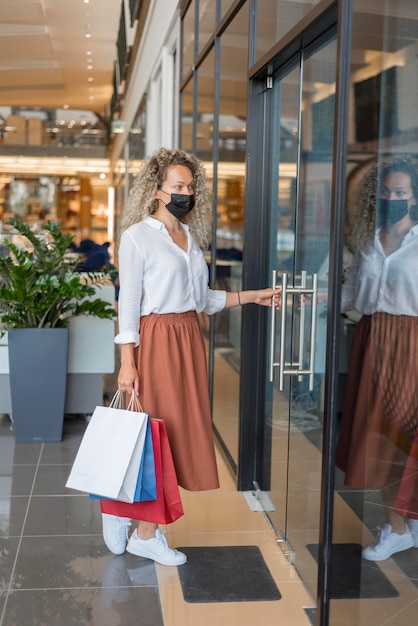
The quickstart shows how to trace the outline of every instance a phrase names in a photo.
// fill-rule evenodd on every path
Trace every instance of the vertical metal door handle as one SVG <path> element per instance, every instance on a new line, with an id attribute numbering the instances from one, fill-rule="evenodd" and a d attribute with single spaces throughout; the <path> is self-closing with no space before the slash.
<path id="1" fill-rule="evenodd" d="M 272 300 L 271 312 L 270 325 L 270 338 L 269 373 L 269 382 L 273 382 L 274 378 L 274 370 L 275 340 L 275 328 L 276 312 L 273 299 Z M 277 271 L 273 269 L 272 274 L 272 290 L 276 289 L 277 281 Z"/>
<path id="2" fill-rule="evenodd" d="M 317 305 L 318 283 L 318 275 L 313 273 L 312 298 L 311 325 L 310 350 L 310 361 L 309 368 L 310 372 L 309 377 L 309 391 L 312 391 L 314 387 L 315 361 L 316 339 L 317 317 Z"/>
<path id="3" fill-rule="evenodd" d="M 285 348 L 286 326 L 287 300 L 288 286 L 287 288 L 288 274 L 283 272 L 282 287 L 281 300 L 282 304 L 281 309 L 281 326 L 280 347 L 279 370 L 279 390 L 282 391 L 284 390 L 285 356 Z"/>
<path id="4" fill-rule="evenodd" d="M 295 364 L 299 370 L 303 370 L 303 364 L 304 342 L 305 320 L 306 305 L 304 296 L 300 294 L 300 301 L 299 332 L 299 344 L 298 363 Z M 307 273 L 306 270 L 302 270 L 301 275 L 301 289 L 306 288 L 306 277 Z M 302 375 L 297 378 L 300 383 L 302 380 Z"/>
<path id="5" fill-rule="evenodd" d="M 269 381 L 274 382 L 274 368 L 279 366 L 279 390 L 284 391 L 284 375 L 298 376 L 298 380 L 302 381 L 302 376 L 309 376 L 309 390 L 312 391 L 314 387 L 315 349 L 317 321 L 317 308 L 318 274 L 312 274 L 312 288 L 307 288 L 306 283 L 307 274 L 304 269 L 301 273 L 301 286 L 288 287 L 288 273 L 283 273 L 282 279 L 280 344 L 279 361 L 274 361 L 275 350 L 276 314 L 274 306 L 271 307 Z M 287 312 L 287 300 L 288 294 L 296 294 L 301 296 L 300 308 L 299 340 L 298 345 L 299 351 L 298 362 L 285 363 L 285 347 Z M 312 297 L 309 367 L 305 370 L 303 366 L 304 344 L 305 311 L 306 304 L 303 296 L 310 294 Z M 272 276 L 272 288 L 276 289 L 277 279 L 277 272 L 273 269 Z"/>

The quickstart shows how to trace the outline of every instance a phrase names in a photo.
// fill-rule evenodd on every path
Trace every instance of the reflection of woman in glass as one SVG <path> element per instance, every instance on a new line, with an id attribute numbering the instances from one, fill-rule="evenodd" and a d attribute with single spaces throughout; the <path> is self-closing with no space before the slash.
<path id="1" fill-rule="evenodd" d="M 355 251 L 354 260 L 347 272 L 343 286 L 342 307 L 343 313 L 354 308 L 363 315 L 356 330 L 351 353 L 345 404 L 337 450 L 337 464 L 346 474 L 345 481 L 348 486 L 365 489 L 381 489 L 387 519 L 378 536 L 376 544 L 366 547 L 361 554 L 365 559 L 378 561 L 386 559 L 395 553 L 418 546 L 418 176 L 418 162 L 407 156 L 394 156 L 371 162 L 357 186 L 355 215 L 348 215 L 351 226 L 350 239 Z"/>

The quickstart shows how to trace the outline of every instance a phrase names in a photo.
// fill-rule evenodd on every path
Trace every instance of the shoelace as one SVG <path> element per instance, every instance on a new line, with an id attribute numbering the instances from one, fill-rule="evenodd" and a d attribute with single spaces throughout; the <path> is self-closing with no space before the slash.
<path id="1" fill-rule="evenodd" d="M 166 550 L 173 555 L 175 555 L 176 551 L 176 550 L 169 547 L 165 535 L 166 535 L 166 531 L 159 531 L 158 536 L 157 534 L 156 539 L 164 548 Z"/>
<path id="2" fill-rule="evenodd" d="M 118 521 L 117 529 L 116 527 L 115 529 L 117 537 L 117 541 L 122 540 L 128 540 L 128 530 L 131 525 L 131 521 L 121 521 L 119 518 Z"/>
<path id="3" fill-rule="evenodd" d="M 160 531 L 158 536 L 157 539 L 165 548 L 168 548 L 168 544 L 166 539 L 165 537 L 166 531 Z"/>
<path id="4" fill-rule="evenodd" d="M 378 543 L 386 538 L 387 535 L 390 534 L 388 530 L 381 526 L 377 526 L 378 533 L 377 540 L 378 538 Z"/>

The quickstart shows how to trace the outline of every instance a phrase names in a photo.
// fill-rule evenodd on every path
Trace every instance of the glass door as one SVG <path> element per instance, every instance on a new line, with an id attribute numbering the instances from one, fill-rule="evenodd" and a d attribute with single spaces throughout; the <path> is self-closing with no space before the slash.
<path id="1" fill-rule="evenodd" d="M 278 535 L 284 542 L 291 558 L 312 596 L 316 597 L 318 544 L 320 523 L 321 451 L 324 405 L 326 325 L 326 305 L 328 286 L 334 111 L 336 71 L 336 43 L 334 39 L 313 50 L 303 50 L 291 69 L 286 74 L 275 77 L 273 83 L 273 156 L 272 160 L 270 266 L 273 285 L 282 285 L 282 308 L 271 317 L 270 358 L 267 384 L 266 449 L 270 449 L 270 475 L 265 482 L 271 487 L 264 495 L 264 506 Z"/>

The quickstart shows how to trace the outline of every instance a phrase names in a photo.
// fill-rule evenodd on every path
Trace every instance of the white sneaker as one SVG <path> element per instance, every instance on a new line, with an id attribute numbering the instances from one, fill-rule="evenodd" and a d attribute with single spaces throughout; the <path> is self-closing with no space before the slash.
<path id="1" fill-rule="evenodd" d="M 383 527 L 378 527 L 379 531 L 376 544 L 368 546 L 362 550 L 362 557 L 371 561 L 380 561 L 385 560 L 393 554 L 406 550 L 414 546 L 414 541 L 408 526 L 407 525 L 404 534 L 399 534 L 392 532 L 392 526 L 386 523 Z"/>
<path id="2" fill-rule="evenodd" d="M 415 548 L 418 548 L 418 520 L 414 519 L 408 519 L 407 518 L 406 523 L 412 536 Z"/>
<path id="3" fill-rule="evenodd" d="M 108 514 L 102 512 L 103 530 L 103 535 L 105 543 L 108 548 L 113 554 L 118 555 L 123 554 L 125 551 L 128 538 L 128 530 L 131 525 L 131 519 Z"/>
<path id="4" fill-rule="evenodd" d="M 165 532 L 161 532 L 158 528 L 155 533 L 155 537 L 148 540 L 144 540 L 139 537 L 136 529 L 132 534 L 126 549 L 130 553 L 139 556 L 151 559 L 163 565 L 176 566 L 184 564 L 187 560 L 187 556 L 183 553 L 169 547 L 165 536 Z"/>

